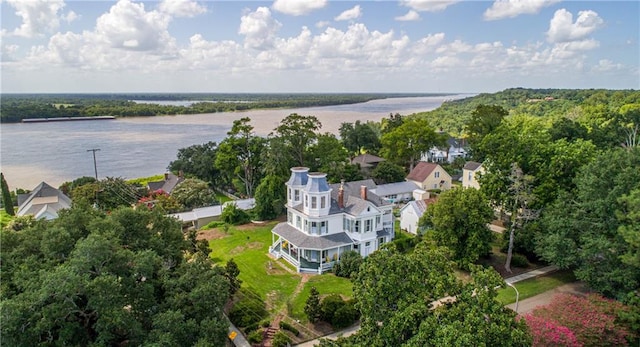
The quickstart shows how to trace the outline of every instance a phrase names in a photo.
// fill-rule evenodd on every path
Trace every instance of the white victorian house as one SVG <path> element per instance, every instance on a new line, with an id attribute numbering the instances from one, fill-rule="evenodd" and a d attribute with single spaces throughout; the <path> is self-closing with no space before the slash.
<path id="1" fill-rule="evenodd" d="M 272 245 L 268 250 L 273 256 L 284 259 L 296 267 L 298 272 L 322 273 L 331 269 L 345 251 L 355 250 L 365 257 L 377 249 L 383 244 L 392 240 L 394 236 L 393 225 L 392 205 L 369 191 L 369 187 L 376 187 L 372 180 L 368 180 L 328 185 L 325 173 L 309 173 L 307 167 L 296 167 L 291 169 L 292 175 L 286 184 L 287 192 L 287 221 L 277 224 L 272 231 Z"/>

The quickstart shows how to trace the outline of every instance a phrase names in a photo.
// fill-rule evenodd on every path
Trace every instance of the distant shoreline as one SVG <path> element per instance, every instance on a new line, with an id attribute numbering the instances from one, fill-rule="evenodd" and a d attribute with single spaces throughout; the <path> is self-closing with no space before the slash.
<path id="1" fill-rule="evenodd" d="M 44 118 L 30 118 L 22 119 L 21 123 L 26 123 L 47 122 L 71 121 L 75 121 L 98 120 L 111 120 L 117 118 L 113 116 L 96 116 L 94 117 L 66 117 Z"/>

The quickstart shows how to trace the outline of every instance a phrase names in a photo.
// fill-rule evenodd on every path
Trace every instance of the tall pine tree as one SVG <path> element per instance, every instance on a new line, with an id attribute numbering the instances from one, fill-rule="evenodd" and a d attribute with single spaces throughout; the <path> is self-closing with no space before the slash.
<path id="1" fill-rule="evenodd" d="M 14 216 L 15 214 L 13 206 L 13 202 L 11 198 L 11 195 L 9 190 L 8 185 L 2 173 L 0 173 L 2 201 L 5 210 L 8 215 Z"/>

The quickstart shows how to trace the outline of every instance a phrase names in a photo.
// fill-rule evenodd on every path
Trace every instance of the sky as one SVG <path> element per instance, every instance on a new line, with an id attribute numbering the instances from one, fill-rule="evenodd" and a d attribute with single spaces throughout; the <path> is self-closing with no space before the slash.
<path id="1" fill-rule="evenodd" d="M 0 92 L 8 93 L 245 92 L 320 92 L 324 93 L 361 92 L 469 93 L 494 92 L 513 87 L 536 88 L 579 88 L 640 89 L 640 1 L 580 1 L 534 0 L 460 1 L 455 0 L 345 1 L 311 0 L 239 1 L 208 1 L 174 0 L 148 1 L 0 0 L 1 20 Z"/>

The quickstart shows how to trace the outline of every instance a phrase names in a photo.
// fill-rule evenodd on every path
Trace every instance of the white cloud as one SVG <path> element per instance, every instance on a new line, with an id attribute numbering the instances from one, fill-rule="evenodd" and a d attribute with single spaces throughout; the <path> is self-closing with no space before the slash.
<path id="1" fill-rule="evenodd" d="M 554 16 L 551 20 L 549 29 L 547 32 L 547 38 L 549 42 L 565 42 L 579 40 L 584 38 L 602 26 L 604 22 L 600 16 L 595 12 L 590 10 L 578 12 L 578 16 L 574 24 L 572 14 L 565 9 L 560 9 L 555 12 Z"/>
<path id="2" fill-rule="evenodd" d="M 334 20 L 339 21 L 343 21 L 356 19 L 361 17 L 362 15 L 361 6 L 357 5 L 352 8 L 348 10 L 343 11 L 342 13 L 334 18 Z"/>
<path id="3" fill-rule="evenodd" d="M 332 23 L 329 21 L 320 21 L 315 24 L 315 27 L 321 29 L 330 25 Z"/>
<path id="4" fill-rule="evenodd" d="M 620 70 L 624 68 L 625 67 L 621 64 L 617 63 L 617 64 L 612 61 L 608 59 L 603 59 L 599 60 L 598 64 L 592 67 L 592 70 L 596 72 L 606 72 Z"/>
<path id="5" fill-rule="evenodd" d="M 304 15 L 316 10 L 323 8 L 327 5 L 328 1 L 326 0 L 276 0 L 271 7 L 276 11 L 290 15 L 297 16 Z"/>
<path id="6" fill-rule="evenodd" d="M 543 8 L 559 2 L 560 0 L 496 0 L 491 7 L 484 12 L 484 20 L 497 20 L 507 18 L 513 18 L 523 14 L 536 14 Z"/>
<path id="7" fill-rule="evenodd" d="M 58 13 L 65 5 L 63 0 L 6 0 L 8 4 L 16 10 L 15 14 L 23 19 L 20 27 L 16 28 L 13 32 L 14 35 L 30 38 L 43 35 L 44 34 L 56 30 L 59 26 L 60 19 Z"/>
<path id="8" fill-rule="evenodd" d="M 188 0 L 162 0 L 159 5 L 159 11 L 170 15 L 176 17 L 194 17 L 201 14 L 206 13 L 207 9 L 203 6 L 194 1 Z"/>
<path id="9" fill-rule="evenodd" d="M 404 15 L 395 17 L 395 20 L 400 21 L 416 21 L 420 19 L 420 15 L 414 10 L 410 10 Z"/>
<path id="10" fill-rule="evenodd" d="M 239 31 L 240 34 L 245 35 L 245 46 L 250 48 L 259 49 L 267 49 L 273 46 L 273 42 L 282 24 L 272 17 L 269 8 L 265 7 L 260 7 L 255 11 L 242 16 Z"/>
<path id="11" fill-rule="evenodd" d="M 62 19 L 66 21 L 68 23 L 70 23 L 79 18 L 81 16 L 77 15 L 74 11 L 69 11 L 67 14 L 62 17 Z"/>
<path id="12" fill-rule="evenodd" d="M 121 0 L 110 8 L 109 12 L 100 16 L 97 20 L 96 25 L 96 34 L 99 40 L 103 40 L 109 43 L 110 47 L 144 51 L 156 51 L 161 50 L 172 43 L 173 39 L 170 36 L 167 30 L 171 17 L 163 13 L 154 11 L 146 12 L 143 3 L 133 3 L 128 0 Z"/>
<path id="13" fill-rule="evenodd" d="M 0 61 L 5 62 L 12 62 L 17 60 L 15 55 L 18 50 L 19 50 L 19 46 L 14 44 L 10 45 L 3 45 L 1 50 Z"/>
<path id="14" fill-rule="evenodd" d="M 405 6 L 417 11 L 422 12 L 439 12 L 456 3 L 460 0 L 402 0 L 401 2 L 403 6 Z"/>

